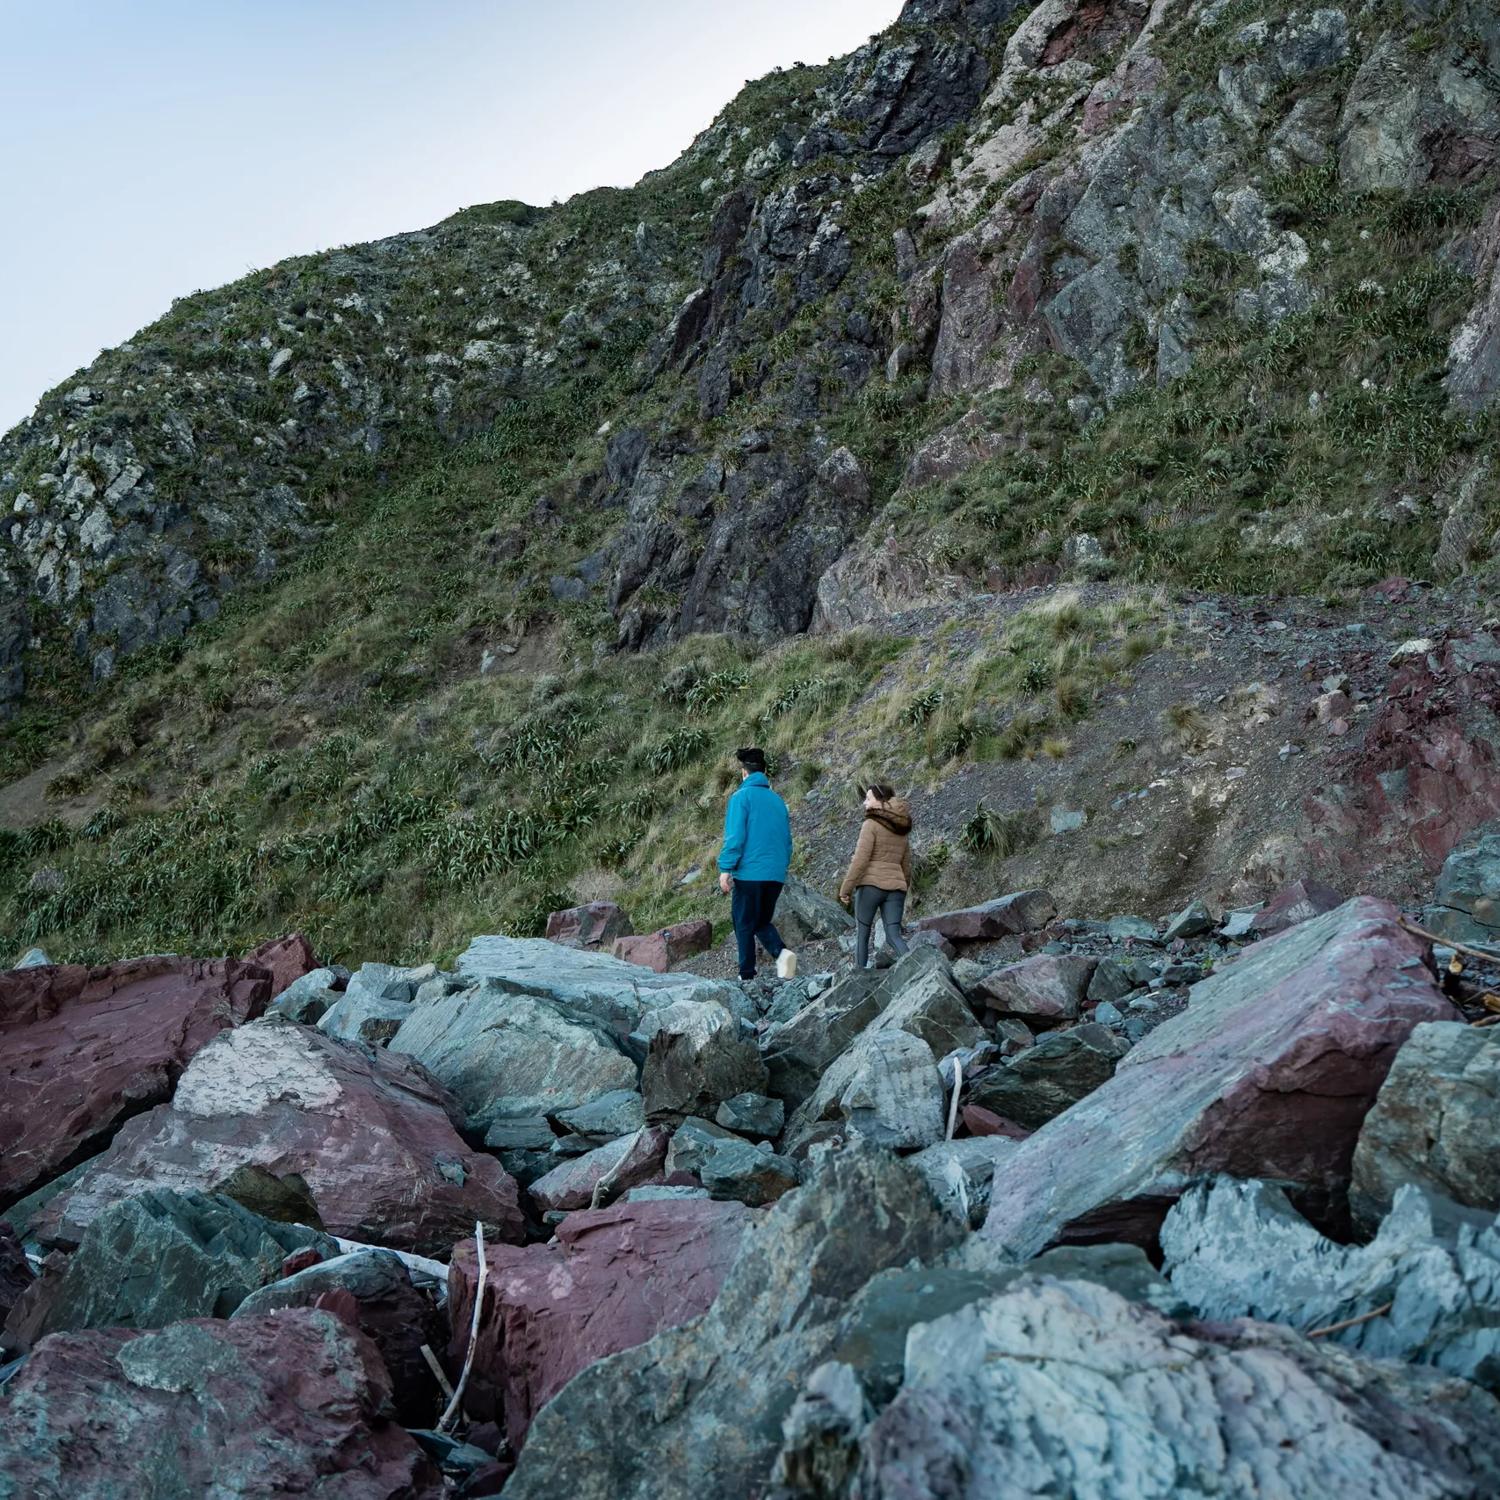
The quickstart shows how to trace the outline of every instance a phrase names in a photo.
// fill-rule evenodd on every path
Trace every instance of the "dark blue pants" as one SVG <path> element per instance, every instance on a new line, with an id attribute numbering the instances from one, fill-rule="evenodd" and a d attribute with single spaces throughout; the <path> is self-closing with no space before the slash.
<path id="1" fill-rule="evenodd" d="M 737 940 L 740 978 L 747 980 L 754 979 L 756 972 L 755 944 L 758 939 L 774 960 L 782 951 L 785 945 L 772 923 L 776 904 L 783 887 L 781 881 L 745 881 L 735 878 L 732 887 L 732 920 Z"/>

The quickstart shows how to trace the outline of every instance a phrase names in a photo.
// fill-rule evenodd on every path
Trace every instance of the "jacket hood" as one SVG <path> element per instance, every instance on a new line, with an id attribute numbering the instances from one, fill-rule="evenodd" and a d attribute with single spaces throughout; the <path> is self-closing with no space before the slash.
<path id="1" fill-rule="evenodd" d="M 865 817 L 882 825 L 894 834 L 903 836 L 909 834 L 913 825 L 909 804 L 905 799 L 897 797 L 892 799 L 882 807 L 865 811 Z"/>

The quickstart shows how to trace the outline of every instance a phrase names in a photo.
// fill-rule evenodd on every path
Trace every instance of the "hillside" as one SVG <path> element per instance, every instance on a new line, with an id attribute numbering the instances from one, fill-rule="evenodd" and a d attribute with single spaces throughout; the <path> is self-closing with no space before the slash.
<path id="1" fill-rule="evenodd" d="M 432 229 L 287 263 L 194 297 L 60 388 L 0 443 L 0 839 L 0 932 L 68 959 L 165 949 L 238 951 L 296 925 L 327 955 L 450 956 L 476 931 L 532 931 L 549 908 L 607 891 L 647 921 L 723 912 L 694 870 L 712 852 L 730 746 L 764 738 L 795 804 L 807 873 L 822 877 L 847 846 L 850 777 L 879 767 L 917 787 L 926 892 L 954 900 L 1045 877 L 1064 902 L 1162 910 L 1201 890 L 1245 893 L 1308 868 L 1400 896 L 1499 805 L 1486 599 L 1500 506 L 1491 452 L 1500 372 L 1500 20 L 1477 3 L 1285 11 L 1249 0 L 1175 4 L 911 0 L 896 26 L 827 68 L 793 68 L 749 85 L 678 161 L 628 190 L 600 190 L 547 210 L 506 203 L 466 210 Z M 1404 812 L 1377 806 L 1371 786 L 1400 772 L 1417 788 Z M 1435 707 L 1418 730 L 1394 722 L 1416 675 Z M 1410 774 L 1448 757 L 1442 788 Z M 1391 660 L 1418 636 L 1434 651 Z"/>

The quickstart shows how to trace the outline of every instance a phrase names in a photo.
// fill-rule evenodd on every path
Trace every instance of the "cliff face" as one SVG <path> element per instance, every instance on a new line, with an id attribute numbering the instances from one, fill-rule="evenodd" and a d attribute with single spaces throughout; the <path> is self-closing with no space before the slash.
<path id="1" fill-rule="evenodd" d="M 1500 21 L 1481 4 L 1291 11 L 1254 2 L 912 0 L 895 27 L 828 69 L 796 69 L 752 85 L 676 164 L 625 192 L 601 191 L 548 211 L 506 204 L 466 211 L 431 230 L 283 264 L 219 291 L 198 294 L 56 391 L 0 447 L 0 700 L 22 695 L 33 642 L 108 678 L 120 657 L 213 615 L 227 590 L 269 576 L 417 453 L 479 431 L 514 404 L 550 399 L 613 423 L 593 468 L 560 466 L 546 513 L 594 518 L 588 551 L 525 562 L 529 537 L 500 548 L 518 590 L 607 606 L 615 644 L 634 647 L 684 632 L 727 629 L 767 637 L 858 619 L 940 588 L 947 577 L 1065 566 L 1177 573 L 1232 589 L 1280 577 L 1339 583 L 1434 555 L 1451 571 L 1484 550 L 1493 484 L 1473 467 L 1500 370 L 1494 156 L 1500 139 Z"/>

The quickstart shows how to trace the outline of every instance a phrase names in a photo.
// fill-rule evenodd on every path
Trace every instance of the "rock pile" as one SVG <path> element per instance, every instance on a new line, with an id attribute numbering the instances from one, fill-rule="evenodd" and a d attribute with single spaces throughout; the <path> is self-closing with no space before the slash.
<path id="1" fill-rule="evenodd" d="M 457 973 L 366 964 L 352 973 L 306 965 L 277 995 L 262 968 L 237 1014 L 228 1003 L 156 1104 L 117 1127 L 102 1151 L 10 1203 L 0 1235 L 0 1473 L 86 1495 L 133 1492 L 147 1431 L 162 1434 L 179 1487 L 261 1462 L 277 1484 L 356 1472 L 361 1493 L 653 1498 L 762 1493 L 786 1500 L 923 1493 L 1192 1494 L 1332 1486 L 1383 1495 L 1480 1495 L 1500 1484 L 1500 1196 L 1493 1070 L 1500 1031 L 1468 1025 L 1394 907 L 1298 884 L 1259 910 L 1218 919 L 1199 902 L 1166 919 L 1058 920 L 1051 896 L 1030 890 L 929 920 L 936 935 L 883 970 L 805 976 L 770 991 L 656 970 L 561 942 L 477 939 Z M 85 1458 L 74 1437 L 90 1410 L 131 1452 Z M 213 1415 L 234 1397 L 257 1413 L 220 1456 Z M 122 986 L 98 971 L 78 990 L 107 1017 Z M 28 1055 L 67 1065 L 38 1006 Z M 448 1431 L 434 1426 L 465 1366 L 469 1373 Z M 83 1093 L 111 1123 L 116 1091 Z M 39 983 L 35 967 L 2 978 L 20 992 Z M 1060 1398 L 1070 1423 L 1048 1435 Z"/>

